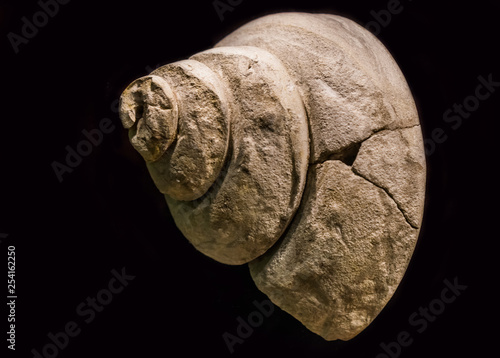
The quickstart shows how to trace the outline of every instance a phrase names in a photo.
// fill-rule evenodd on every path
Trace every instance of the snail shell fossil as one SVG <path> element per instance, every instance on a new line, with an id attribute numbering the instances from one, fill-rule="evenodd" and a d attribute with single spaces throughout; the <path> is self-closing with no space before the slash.
<path id="1" fill-rule="evenodd" d="M 388 51 L 372 34 L 350 20 L 335 15 L 296 13 L 280 13 L 254 20 L 227 36 L 212 49 L 198 53 L 186 60 L 168 64 L 135 81 L 123 92 L 120 103 L 120 114 L 124 127 L 128 129 L 131 143 L 143 157 L 156 186 L 163 193 L 178 228 L 199 251 L 220 262 L 233 265 L 249 263 L 251 275 L 258 287 L 276 304 L 302 322 L 307 328 L 328 340 L 352 338 L 370 324 L 394 293 L 405 272 L 417 240 L 423 213 L 425 186 L 425 160 L 418 114 L 410 91 L 402 73 Z"/>

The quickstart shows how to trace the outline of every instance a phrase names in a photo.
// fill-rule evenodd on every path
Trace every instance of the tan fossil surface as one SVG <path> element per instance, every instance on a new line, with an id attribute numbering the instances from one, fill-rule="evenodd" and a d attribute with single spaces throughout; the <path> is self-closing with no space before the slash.
<path id="1" fill-rule="evenodd" d="M 417 110 L 411 92 L 399 67 L 383 44 L 367 30 L 346 18 L 328 14 L 282 13 L 259 18 L 241 27 L 220 41 L 214 48 L 194 54 L 191 58 L 163 66 L 135 81 L 124 92 L 121 99 L 120 115 L 133 145 L 141 154 L 158 189 L 164 194 L 176 225 L 197 250 L 220 262 L 233 265 L 249 263 L 250 273 L 258 288 L 277 305 L 300 321 L 310 330 L 328 340 L 353 338 L 371 323 L 388 302 L 403 278 L 418 238 L 424 207 L 426 168 L 422 136 Z"/>

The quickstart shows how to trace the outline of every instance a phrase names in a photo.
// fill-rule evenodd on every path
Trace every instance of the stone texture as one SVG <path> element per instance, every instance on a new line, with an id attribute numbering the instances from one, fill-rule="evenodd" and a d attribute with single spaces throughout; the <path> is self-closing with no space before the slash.
<path id="1" fill-rule="evenodd" d="M 154 182 L 165 197 L 177 226 L 196 249 L 218 261 L 229 264 L 249 263 L 251 274 L 258 288 L 268 295 L 273 302 L 303 323 L 307 328 L 328 340 L 351 339 L 371 323 L 394 293 L 405 272 L 417 240 L 423 214 L 426 175 L 423 142 L 416 107 L 403 75 L 389 52 L 371 33 L 348 19 L 324 14 L 285 13 L 267 16 L 248 23 L 219 42 L 215 48 L 196 54 L 187 60 L 164 66 L 129 86 L 122 96 L 121 118 L 125 127 L 130 129 L 132 143 L 144 157 Z"/>
<path id="2" fill-rule="evenodd" d="M 166 199 L 177 226 L 197 249 L 218 261 L 229 264 L 240 264 L 248 262 L 261 255 L 277 241 L 287 226 L 299 205 L 307 173 L 309 154 L 307 120 L 301 99 L 296 87 L 279 60 L 267 52 L 254 48 L 231 47 L 214 49 L 197 54 L 192 59 L 203 63 L 216 73 L 225 84 L 232 97 L 231 140 L 231 156 L 219 179 L 204 196 L 195 201 L 178 201 L 166 195 Z"/>
<path id="3" fill-rule="evenodd" d="M 310 120 L 311 150 L 311 162 L 318 162 L 327 159 L 330 155 L 340 152 L 355 142 L 361 142 L 375 132 L 385 128 L 406 127 L 419 124 L 418 117 L 412 97 L 403 75 L 391 55 L 378 39 L 362 27 L 348 19 L 337 16 L 322 14 L 284 13 L 263 17 L 246 24 L 223 39 L 215 46 L 255 46 L 268 51 L 278 57 L 296 80 Z"/>
<path id="4" fill-rule="evenodd" d="M 359 175 L 385 190 L 395 201 L 411 226 L 419 228 L 422 219 L 426 177 L 424 151 L 422 147 L 422 138 L 420 126 L 410 128 L 381 132 L 374 135 L 362 143 L 358 154 L 353 164 L 353 170 Z"/>
<path id="5" fill-rule="evenodd" d="M 129 129 L 129 134 L 130 142 L 139 153 L 143 156 L 146 161 L 154 161 L 161 157 L 174 140 L 177 132 L 178 114 L 177 102 L 169 85 L 164 79 L 156 76 L 147 76 L 139 79 L 130 84 L 121 96 L 119 109 L 122 122 L 125 128 Z"/>
<path id="6" fill-rule="evenodd" d="M 250 264 L 251 274 L 258 288 L 269 296 L 274 303 L 301 321 L 307 328 L 328 340 L 340 339 L 347 340 L 353 337 L 366 327 L 378 314 L 393 294 L 405 271 L 417 239 L 418 231 L 408 224 L 392 198 L 382 189 L 356 175 L 349 166 L 339 161 L 327 161 L 311 167 L 303 200 L 295 219 L 279 244 Z"/>
<path id="7" fill-rule="evenodd" d="M 146 163 L 151 175 L 160 191 L 177 200 L 189 201 L 197 199 L 207 192 L 220 173 L 227 155 L 229 143 L 229 102 L 225 93 L 224 85 L 220 80 L 209 68 L 197 61 L 186 60 L 164 66 L 156 70 L 151 74 L 163 78 L 175 89 L 175 93 L 179 107 L 178 132 L 177 139 L 158 161 Z"/>

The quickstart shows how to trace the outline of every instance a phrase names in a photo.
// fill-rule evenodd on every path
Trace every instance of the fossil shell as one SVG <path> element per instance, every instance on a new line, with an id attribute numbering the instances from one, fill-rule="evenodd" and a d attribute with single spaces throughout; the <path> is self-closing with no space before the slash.
<path id="1" fill-rule="evenodd" d="M 369 325 L 393 295 L 405 272 L 417 240 L 423 215 L 426 173 L 423 143 L 418 114 L 409 88 L 398 66 L 388 51 L 372 34 L 352 21 L 338 16 L 322 14 L 284 13 L 267 16 L 250 22 L 226 37 L 212 49 L 196 54 L 189 59 L 161 67 L 148 76 L 134 81 L 122 95 L 121 116 L 124 126 L 132 131 L 131 142 L 144 157 L 155 183 L 164 195 L 175 222 L 186 238 L 202 253 L 226 264 L 248 263 L 255 283 L 273 302 L 299 320 L 310 330 L 328 340 L 352 338 Z"/>

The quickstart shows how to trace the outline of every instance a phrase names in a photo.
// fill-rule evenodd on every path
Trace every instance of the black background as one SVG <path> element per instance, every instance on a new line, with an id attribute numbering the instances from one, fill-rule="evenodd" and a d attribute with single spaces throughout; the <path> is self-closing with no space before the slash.
<path id="1" fill-rule="evenodd" d="M 220 264 L 197 252 L 175 227 L 163 198 L 151 180 L 141 157 L 132 149 L 116 113 L 116 99 L 130 82 L 157 67 L 209 48 L 240 25 L 266 14 L 289 10 L 341 14 L 363 25 L 374 19 L 372 12 L 387 8 L 388 1 L 243 1 L 220 20 L 211 1 L 73 1 L 60 7 L 58 12 L 16 55 L 6 36 L 11 32 L 21 34 L 22 16 L 31 18 L 40 8 L 36 1 L 0 3 L 0 30 L 2 94 L 0 112 L 1 199 L 0 233 L 10 234 L 0 244 L 2 258 L 7 262 L 6 245 L 15 245 L 17 257 L 16 357 L 31 357 L 31 348 L 40 351 L 49 341 L 47 334 L 62 331 L 68 322 L 76 321 L 81 331 L 57 357 L 159 356 L 195 357 L 201 355 L 231 356 L 221 336 L 225 332 L 236 334 L 237 316 L 245 318 L 255 309 L 251 302 L 267 298 L 253 284 L 246 265 L 233 267 Z M 377 36 L 389 49 L 405 74 L 418 106 L 425 138 L 431 138 L 433 129 L 442 128 L 448 138 L 428 156 L 428 182 L 424 222 L 418 245 L 404 280 L 390 303 L 369 327 L 351 341 L 326 342 L 279 308 L 241 344 L 235 346 L 234 357 L 306 356 L 311 357 L 376 357 L 382 350 L 379 344 L 393 341 L 401 330 L 410 332 L 414 342 L 401 350 L 400 357 L 452 357 L 485 356 L 498 334 L 497 282 L 494 258 L 499 234 L 493 230 L 499 208 L 495 189 L 500 88 L 455 129 L 443 120 L 443 113 L 474 93 L 480 75 L 500 81 L 499 30 L 499 6 L 496 1 L 473 2 L 400 0 L 404 10 L 393 17 Z M 73 148 L 83 139 L 82 130 L 96 128 L 103 118 L 110 118 L 116 127 L 60 184 L 51 166 L 55 160 L 64 164 L 67 144 Z M 89 325 L 76 312 L 76 307 L 109 284 L 112 269 L 122 270 L 136 277 Z M 456 279 L 468 288 L 420 334 L 407 322 L 411 314 L 439 297 L 445 281 Z M 11 356 L 4 336 L 0 356 Z M 1 321 L 7 330 L 6 311 Z M 7 287 L 7 269 L 5 265 L 5 291 Z"/>

